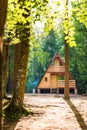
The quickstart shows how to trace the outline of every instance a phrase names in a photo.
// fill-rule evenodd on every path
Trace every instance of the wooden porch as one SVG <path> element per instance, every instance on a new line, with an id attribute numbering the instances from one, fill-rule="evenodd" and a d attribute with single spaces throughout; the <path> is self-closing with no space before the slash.
<path id="1" fill-rule="evenodd" d="M 65 67 L 63 66 L 50 66 L 47 71 L 49 73 L 56 73 L 61 72 L 65 72 Z"/>
<path id="2" fill-rule="evenodd" d="M 57 81 L 57 85 L 55 88 L 54 85 L 50 84 L 48 88 L 46 86 L 42 86 L 44 87 L 38 89 L 38 93 L 64 93 L 65 84 L 65 80 L 59 80 Z M 75 80 L 69 80 L 69 89 L 70 93 L 76 93 L 76 87 Z"/>
<path id="3" fill-rule="evenodd" d="M 65 80 L 58 80 L 58 88 L 64 88 L 65 86 Z M 69 88 L 76 88 L 76 85 L 75 80 L 69 80 Z"/>

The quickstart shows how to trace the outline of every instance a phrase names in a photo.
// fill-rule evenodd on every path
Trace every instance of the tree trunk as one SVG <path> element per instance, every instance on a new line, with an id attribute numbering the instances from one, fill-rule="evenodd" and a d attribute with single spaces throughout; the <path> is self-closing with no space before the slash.
<path id="1" fill-rule="evenodd" d="M 2 38 L 0 38 L 0 130 L 2 130 Z"/>
<path id="2" fill-rule="evenodd" d="M 3 41 L 4 27 L 6 19 L 7 7 L 8 0 L 0 0 L 0 130 L 2 130 L 2 65 L 3 59 L 2 55 L 3 51 Z"/>
<path id="3" fill-rule="evenodd" d="M 8 116 L 8 118 L 12 118 L 14 119 L 15 117 L 19 118 L 23 113 L 27 113 L 28 112 L 24 109 L 23 105 L 24 95 L 25 86 L 26 82 L 26 73 L 28 60 L 29 46 L 30 29 L 30 27 L 28 28 L 25 26 L 29 26 L 29 22 L 26 19 L 30 14 L 30 10 L 26 9 L 24 3 L 24 1 L 20 0 L 17 2 L 23 2 L 23 5 L 19 8 L 22 8 L 24 6 L 25 11 L 27 11 L 27 14 L 22 14 L 22 15 L 25 19 L 26 21 L 26 23 L 24 24 L 19 22 L 15 25 L 17 26 L 16 31 L 16 36 L 18 36 L 20 40 L 20 43 L 15 45 L 14 56 L 14 63 L 13 78 L 12 82 L 13 96 L 11 101 L 7 108 L 5 110 L 5 114 L 7 114 Z M 11 115 L 8 115 L 8 114 L 10 111 Z M 14 117 L 14 113 L 16 114 Z M 21 28 L 18 28 L 19 27 Z"/>
<path id="4" fill-rule="evenodd" d="M 69 99 L 70 98 L 69 93 L 69 67 L 68 54 L 68 42 L 67 44 L 65 40 L 65 83 L 64 96 L 65 99 Z"/>
<path id="5" fill-rule="evenodd" d="M 3 59 L 2 72 L 2 98 L 5 98 L 6 96 L 6 88 L 7 78 L 8 64 L 8 60 L 9 46 L 5 44 L 3 46 Z"/>
<path id="6" fill-rule="evenodd" d="M 17 108 L 22 110 L 23 107 L 24 93 L 26 81 L 26 73 L 28 60 L 29 46 L 30 29 L 30 27 L 28 28 L 26 27 L 28 24 L 28 27 L 30 23 L 27 21 L 25 24 L 21 23 L 17 23 L 17 27 L 20 26 L 21 26 L 21 29 L 17 29 L 16 32 L 18 36 L 19 34 L 19 38 L 21 42 L 15 46 L 14 63 L 13 81 L 12 85 L 13 87 L 13 95 L 11 103 L 12 105 L 10 106 L 16 106 Z M 27 13 L 28 14 L 22 14 L 22 15 L 25 19 L 30 16 L 30 9 L 24 8 Z M 19 8 L 23 8 L 24 4 L 25 4 L 24 1 L 20 0 L 18 0 L 18 4 L 20 4 L 20 2 L 23 2 L 23 5 Z"/>
<path id="7" fill-rule="evenodd" d="M 65 42 L 65 83 L 64 96 L 65 99 L 69 99 L 70 98 L 69 93 L 69 66 L 68 53 L 68 44 L 66 39 Z M 68 23 L 68 4 L 68 0 L 66 2 L 66 11 L 67 13 L 65 14 L 67 17 L 66 16 L 64 20 L 67 20 Z M 65 34 L 65 37 L 69 35 L 67 34 Z"/>
<path id="8" fill-rule="evenodd" d="M 20 109 L 22 109 L 23 106 L 24 94 L 26 79 L 26 75 L 27 65 L 28 59 L 29 45 L 28 43 L 21 43 L 16 45 L 15 46 L 15 50 L 14 59 L 14 63 L 15 67 L 14 65 L 13 80 L 13 84 L 12 82 L 13 86 L 13 97 L 11 103 L 12 105 L 18 107 Z"/>
<path id="9" fill-rule="evenodd" d="M 23 103 L 24 97 L 24 93 L 26 80 L 26 76 L 27 64 L 28 60 L 29 44 L 27 43 L 20 43 L 15 45 L 14 59 L 14 63 L 13 78 L 12 86 L 13 90 L 13 95 L 12 99 L 10 103 L 4 110 L 5 114 L 8 120 L 9 119 L 16 119 L 20 118 L 22 114 L 29 114 L 29 112 L 24 108 Z M 10 115 L 8 114 L 10 111 Z"/>

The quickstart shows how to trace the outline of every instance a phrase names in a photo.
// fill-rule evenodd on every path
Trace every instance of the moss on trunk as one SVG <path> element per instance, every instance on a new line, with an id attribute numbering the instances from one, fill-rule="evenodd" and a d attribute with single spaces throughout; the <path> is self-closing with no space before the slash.
<path id="1" fill-rule="evenodd" d="M 21 119 L 21 116 L 33 115 L 33 112 L 29 109 L 27 109 L 23 106 L 19 108 L 19 106 L 15 105 L 11 102 L 11 103 L 4 107 L 3 111 L 4 115 L 4 119 L 7 121 L 14 121 L 19 119 L 20 117 Z"/>
<path id="2" fill-rule="evenodd" d="M 24 95 L 25 85 L 26 81 L 26 77 L 27 63 L 28 59 L 29 45 L 28 43 L 19 43 L 21 44 L 17 44 L 15 47 L 15 54 L 14 61 L 15 67 L 14 65 L 13 80 L 13 96 L 11 101 L 8 106 L 7 105 L 5 109 L 4 107 L 4 111 L 5 119 L 8 120 L 15 120 L 19 119 L 22 115 L 34 114 L 29 110 L 25 109 L 23 105 Z"/>

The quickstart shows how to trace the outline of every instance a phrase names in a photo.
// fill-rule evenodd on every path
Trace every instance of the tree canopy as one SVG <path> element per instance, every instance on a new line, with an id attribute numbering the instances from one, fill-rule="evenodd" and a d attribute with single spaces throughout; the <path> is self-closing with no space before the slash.
<path id="1" fill-rule="evenodd" d="M 64 60 L 64 38 L 70 46 L 71 47 L 76 46 L 73 48 L 69 48 L 70 52 L 69 53 L 70 56 L 72 56 L 72 59 L 70 59 L 70 69 L 73 74 L 77 80 L 78 85 L 79 84 L 79 79 L 78 81 L 79 76 L 77 72 L 79 71 L 80 76 L 81 75 L 85 75 L 80 79 L 85 79 L 86 79 L 85 74 L 85 70 L 86 62 L 85 64 L 86 54 L 86 43 L 87 35 L 86 37 L 87 25 L 87 19 L 86 21 L 87 15 L 87 4 L 86 0 L 79 0 L 81 1 L 76 0 L 72 1 L 72 0 L 69 1 L 69 6 L 67 9 L 66 4 L 66 0 L 64 0 L 64 3 L 59 0 L 51 1 L 53 0 L 29 0 L 31 1 L 25 0 L 19 0 L 12 1 L 14 0 L 9 0 L 8 7 L 8 14 L 6 26 L 5 35 L 6 42 L 9 42 L 10 44 L 19 43 L 20 39 L 19 34 L 25 38 L 25 34 L 23 30 L 24 26 L 27 28 L 25 29 L 30 28 L 29 45 L 30 45 L 29 62 L 27 76 L 27 80 L 26 87 L 27 85 L 26 91 L 31 85 L 34 80 L 36 83 L 36 85 L 43 74 L 50 61 L 50 60 L 56 51 L 59 51 L 63 58 Z M 83 64 L 81 64 L 81 59 L 84 59 Z M 68 17 L 66 14 L 68 10 Z M 19 32 L 16 30 L 20 30 Z M 86 83 L 84 80 L 84 84 Z M 63 35 L 66 34 L 66 36 Z M 84 70 L 84 72 L 81 71 Z M 81 84 L 82 80 L 80 82 Z M 73 61 L 75 60 L 76 62 Z"/>

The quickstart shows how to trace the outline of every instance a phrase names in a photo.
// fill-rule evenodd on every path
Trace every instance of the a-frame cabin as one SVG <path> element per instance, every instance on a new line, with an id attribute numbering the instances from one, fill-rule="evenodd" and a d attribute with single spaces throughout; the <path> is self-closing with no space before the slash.
<path id="1" fill-rule="evenodd" d="M 52 60 L 51 64 L 50 64 L 41 80 L 38 85 L 36 89 L 37 92 L 40 93 L 64 93 L 65 81 L 64 79 L 65 75 L 65 68 L 64 63 L 61 58 L 59 54 L 57 53 L 56 53 Z M 69 85 L 70 93 L 76 93 L 76 88 L 75 79 L 74 81 L 70 73 L 69 74 Z"/>

